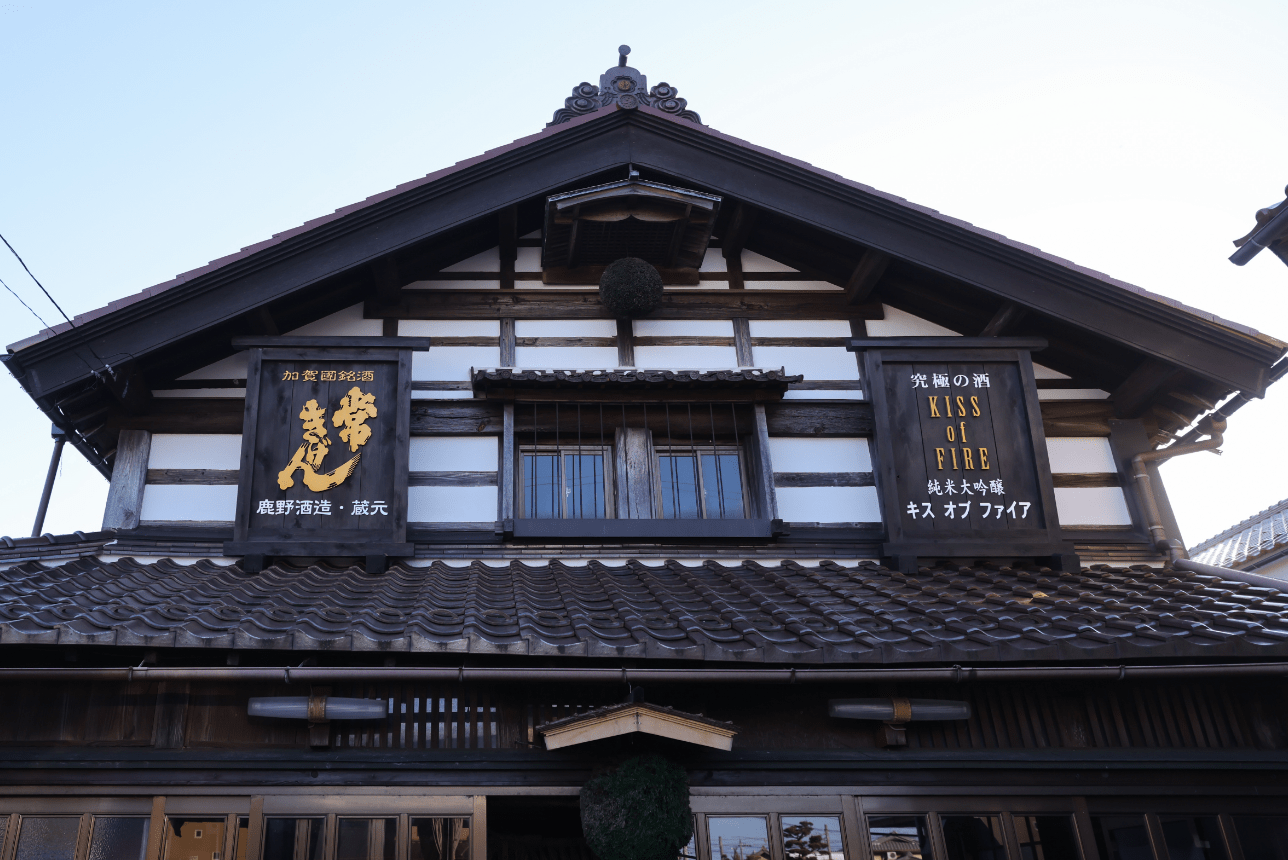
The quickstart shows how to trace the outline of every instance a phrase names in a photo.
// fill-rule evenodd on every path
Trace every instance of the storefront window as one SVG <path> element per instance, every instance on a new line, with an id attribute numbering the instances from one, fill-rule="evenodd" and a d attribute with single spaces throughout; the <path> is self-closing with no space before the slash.
<path id="1" fill-rule="evenodd" d="M 364 819 L 360 818 L 341 818 L 338 822 L 338 829 L 336 851 L 336 860 L 394 860 L 396 848 L 397 818 Z"/>
<path id="2" fill-rule="evenodd" d="M 1288 817 L 1250 816 L 1236 816 L 1234 819 L 1235 829 L 1244 857 L 1248 860 L 1288 860 Z"/>
<path id="3" fill-rule="evenodd" d="M 994 816 L 951 815 L 941 817 L 944 839 L 948 860 L 1006 860 L 1005 838 L 1002 831 L 1000 817 Z"/>
<path id="4" fill-rule="evenodd" d="M 226 826 L 225 818 L 196 819 L 167 817 L 167 824 L 163 854 L 164 860 L 223 860 Z"/>
<path id="5" fill-rule="evenodd" d="M 32 817 L 24 816 L 20 823 L 16 860 L 73 860 L 80 823 L 79 817 Z"/>
<path id="6" fill-rule="evenodd" d="M 322 860 L 323 852 L 323 842 L 322 838 L 324 818 L 266 818 L 265 823 L 263 860 Z M 187 860 L 181 857 L 167 857 L 166 860 Z"/>
<path id="7" fill-rule="evenodd" d="M 870 843 L 873 860 L 932 860 L 933 855 L 925 816 L 870 816 L 868 820 Z"/>
<path id="8" fill-rule="evenodd" d="M 470 849 L 469 840 L 470 836 L 469 819 L 463 818 L 411 818 L 410 850 L 411 860 L 468 860 Z"/>
<path id="9" fill-rule="evenodd" d="M 781 819 L 782 835 L 786 860 L 844 860 L 840 818 L 835 816 L 800 816 L 782 815 Z"/>
<path id="10" fill-rule="evenodd" d="M 1143 815 L 1130 816 L 1100 817 L 1093 818 L 1093 827 L 1101 860 L 1154 860 Z"/>
<path id="11" fill-rule="evenodd" d="M 769 848 L 767 819 L 763 816 L 709 816 L 708 826 L 712 860 L 769 860 L 771 853 Z"/>
<path id="12" fill-rule="evenodd" d="M 1217 816 L 1173 816 L 1159 816 L 1169 857 L 1169 860 L 1228 860 Z"/>
<path id="13" fill-rule="evenodd" d="M 1080 854 L 1072 817 L 1067 815 L 1045 816 L 1031 816 L 1015 815 L 1013 819 L 1022 860 L 1079 860 Z"/>
<path id="14" fill-rule="evenodd" d="M 95 816 L 89 850 L 89 860 L 144 860 L 150 827 L 150 819 L 142 817 L 129 817 Z"/>

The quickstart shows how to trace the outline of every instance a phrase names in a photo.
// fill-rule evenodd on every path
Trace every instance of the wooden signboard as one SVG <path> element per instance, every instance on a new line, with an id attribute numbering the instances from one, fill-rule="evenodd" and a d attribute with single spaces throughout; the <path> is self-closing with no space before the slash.
<path id="1" fill-rule="evenodd" d="M 233 540 L 224 545 L 225 554 L 246 557 L 251 568 L 268 556 L 359 556 L 382 568 L 386 557 L 411 555 L 414 549 L 406 540 L 410 406 L 411 350 L 429 348 L 427 339 L 368 337 L 279 337 L 234 339 L 234 346 L 248 348 L 247 391 L 238 497 Z"/>
<path id="2" fill-rule="evenodd" d="M 887 526 L 886 556 L 985 557 L 1058 554 L 1062 546 L 1049 464 L 1030 352 L 1046 345 L 1040 338 L 872 338 L 851 340 L 849 349 L 865 352 L 866 383 L 875 409 L 876 478 Z"/>

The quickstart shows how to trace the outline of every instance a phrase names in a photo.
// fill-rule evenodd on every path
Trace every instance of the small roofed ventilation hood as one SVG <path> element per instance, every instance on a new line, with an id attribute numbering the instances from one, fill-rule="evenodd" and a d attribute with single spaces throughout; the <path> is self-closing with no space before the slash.
<path id="1" fill-rule="evenodd" d="M 542 261 L 546 282 L 575 283 L 583 281 L 597 283 L 604 266 L 623 257 L 638 257 L 657 267 L 668 283 L 697 283 L 697 272 L 709 244 L 721 197 L 635 178 L 548 197 L 546 207 Z"/>

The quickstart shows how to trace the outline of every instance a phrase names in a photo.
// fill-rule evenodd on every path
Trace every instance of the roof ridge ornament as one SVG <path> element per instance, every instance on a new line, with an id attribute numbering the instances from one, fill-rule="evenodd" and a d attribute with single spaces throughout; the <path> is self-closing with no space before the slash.
<path id="1" fill-rule="evenodd" d="M 546 127 L 557 125 L 615 104 L 630 110 L 643 104 L 701 125 L 699 114 L 687 109 L 687 101 L 678 96 L 678 89 L 664 82 L 648 89 L 646 76 L 626 64 L 631 48 L 627 45 L 620 45 L 617 65 L 608 69 L 601 75 L 598 87 L 584 80 L 572 90 L 572 95 L 566 99 L 564 108 L 555 111 L 552 120 Z"/>

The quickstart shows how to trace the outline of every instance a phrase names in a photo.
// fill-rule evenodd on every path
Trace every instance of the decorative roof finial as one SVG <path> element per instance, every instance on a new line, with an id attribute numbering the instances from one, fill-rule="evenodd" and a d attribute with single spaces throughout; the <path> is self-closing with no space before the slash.
<path id="1" fill-rule="evenodd" d="M 687 101 L 679 97 L 677 89 L 664 82 L 648 90 L 646 76 L 626 64 L 631 50 L 629 45 L 619 45 L 618 66 L 609 68 L 600 78 L 599 87 L 584 81 L 574 88 L 570 97 L 565 100 L 565 107 L 556 111 L 547 127 L 563 123 L 575 118 L 615 104 L 623 108 L 632 109 L 640 105 L 649 106 L 701 125 L 699 114 L 687 109 Z"/>

